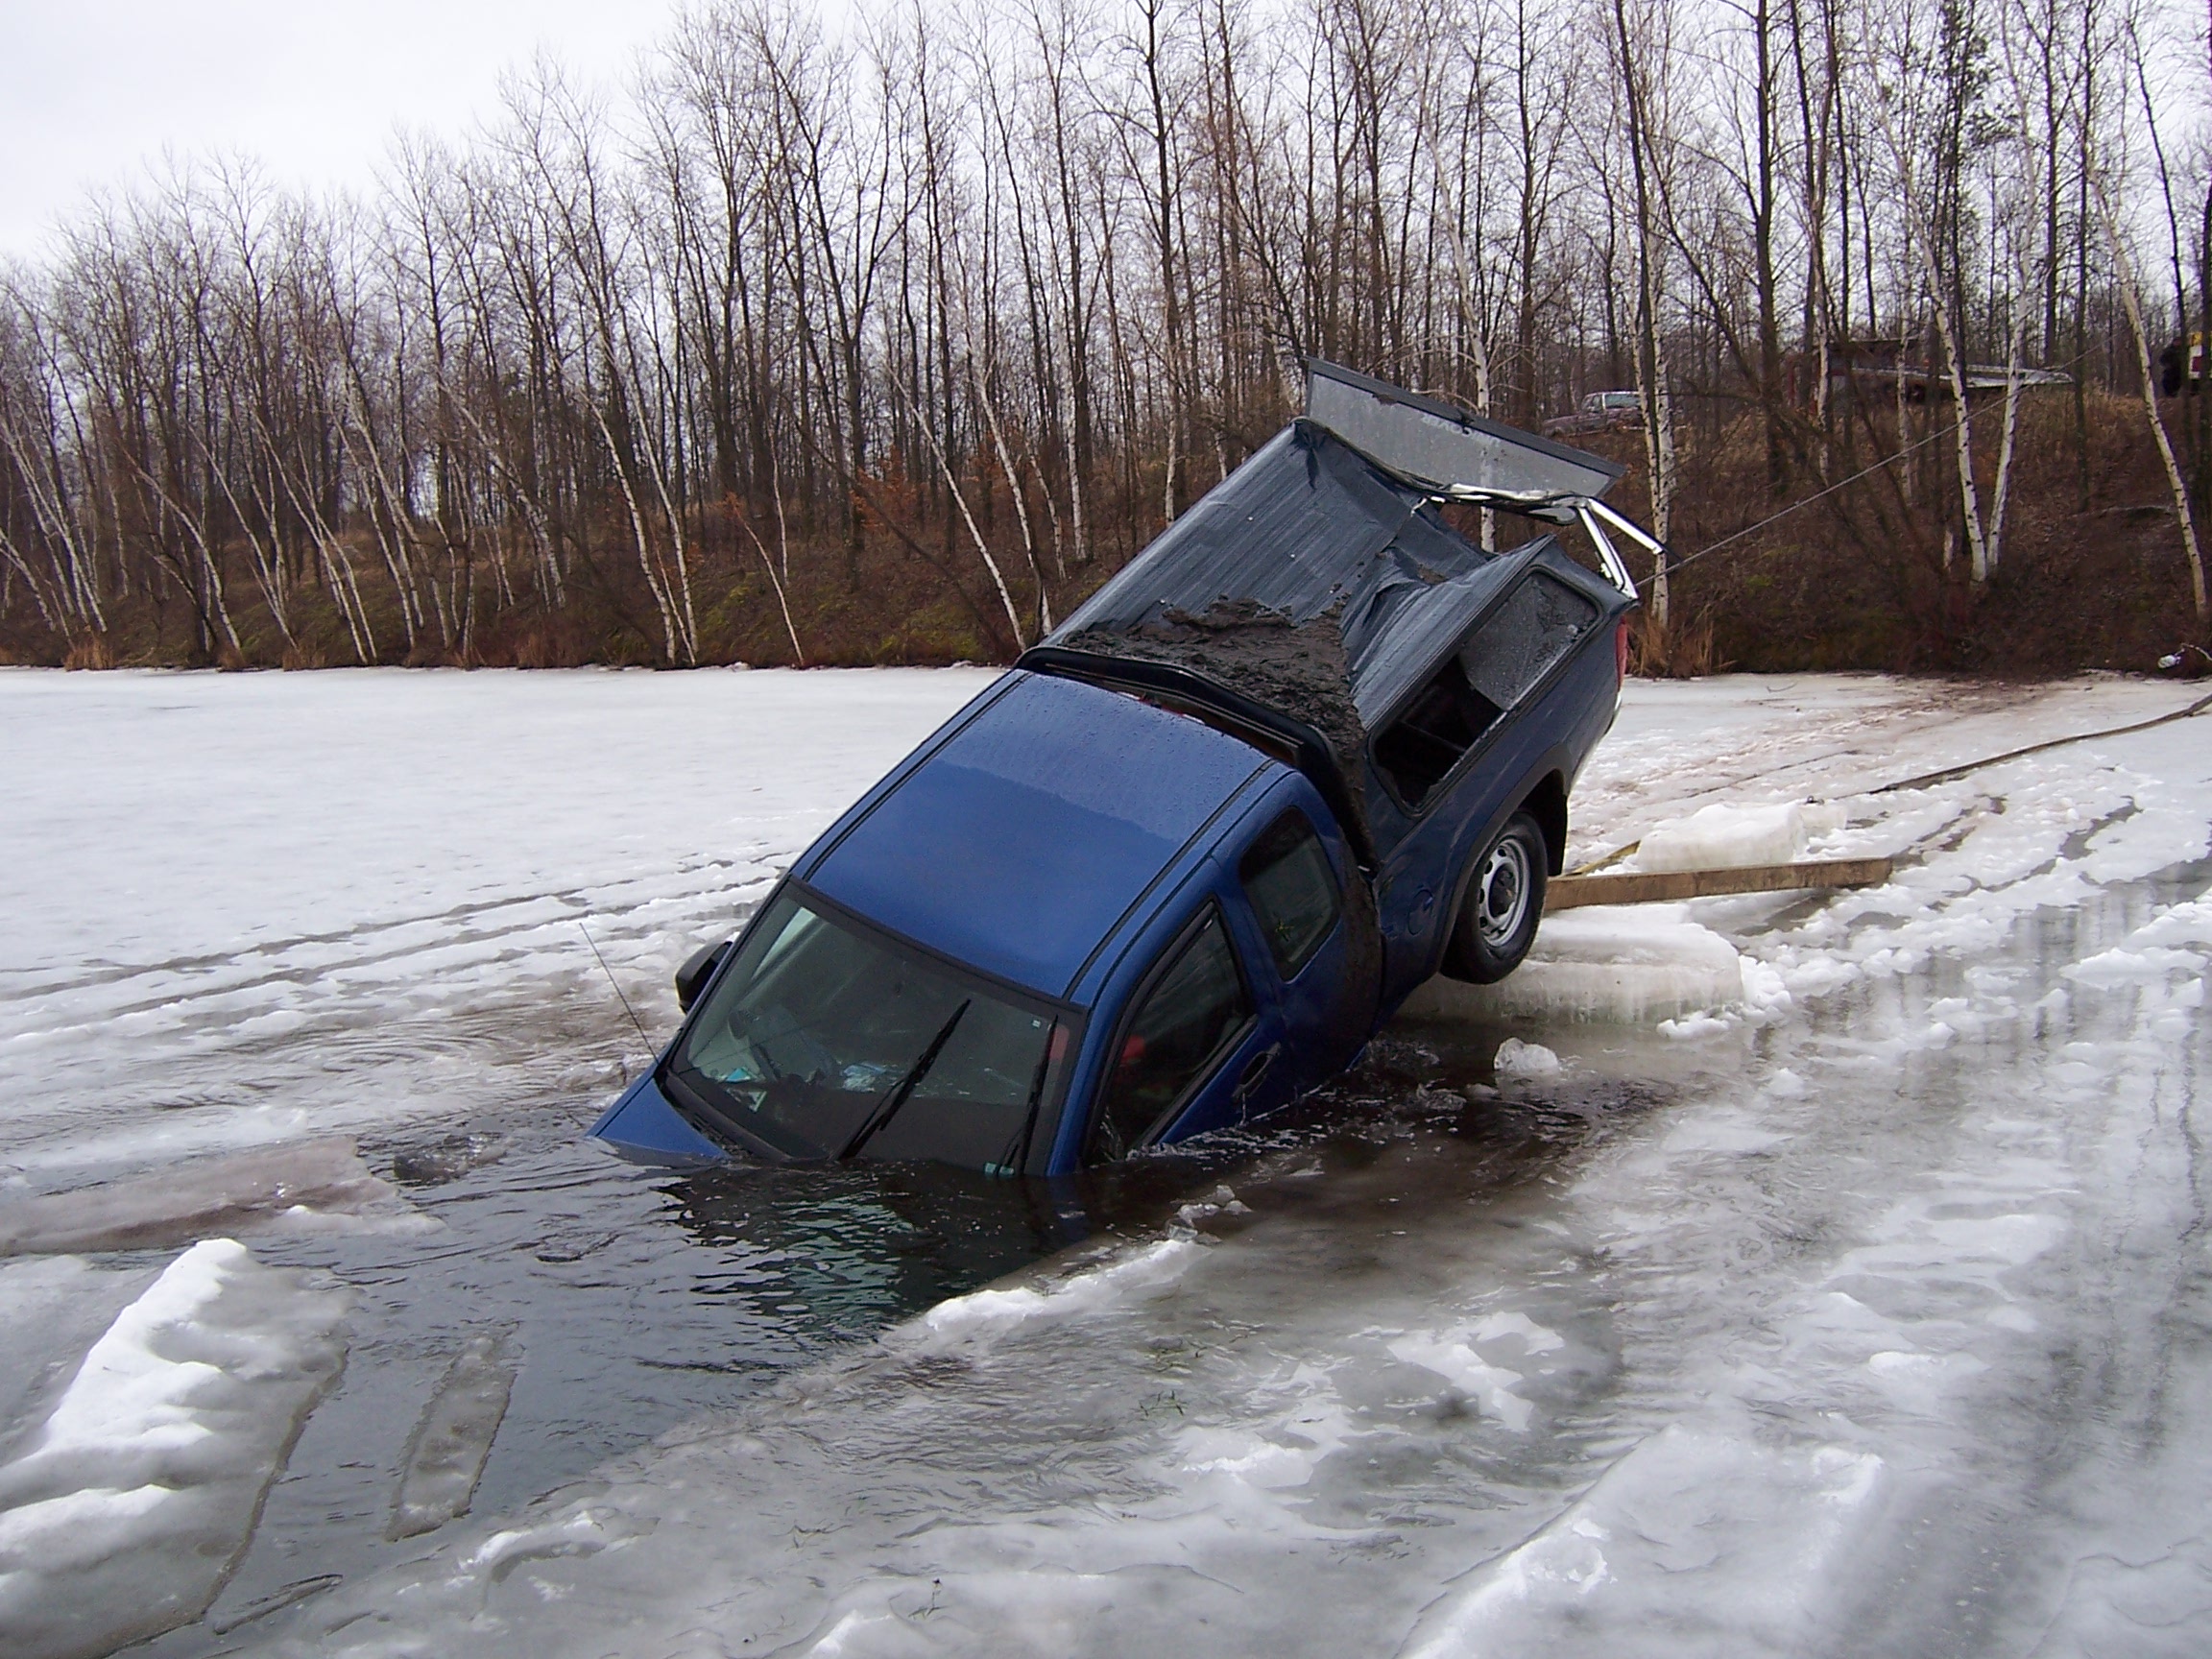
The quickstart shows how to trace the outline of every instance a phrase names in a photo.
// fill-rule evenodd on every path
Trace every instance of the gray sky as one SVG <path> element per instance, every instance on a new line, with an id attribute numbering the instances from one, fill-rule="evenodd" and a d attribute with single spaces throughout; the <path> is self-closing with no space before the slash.
<path id="1" fill-rule="evenodd" d="M 497 76 L 542 46 L 589 78 L 619 79 L 638 49 L 661 36 L 674 9 L 671 0 L 0 0 L 0 256 L 36 257 L 56 217 L 81 203 L 88 187 L 138 182 L 168 148 L 180 156 L 242 151 L 259 157 L 276 182 L 367 186 L 400 123 L 454 135 L 495 108 Z"/>

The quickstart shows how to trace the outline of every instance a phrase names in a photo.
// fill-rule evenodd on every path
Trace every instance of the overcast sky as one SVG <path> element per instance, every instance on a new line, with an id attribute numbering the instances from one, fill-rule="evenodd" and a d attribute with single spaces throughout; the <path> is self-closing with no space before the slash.
<path id="1" fill-rule="evenodd" d="M 259 156 L 277 181 L 367 186 L 398 123 L 456 135 L 495 107 L 497 75 L 541 47 L 595 78 L 625 76 L 637 49 L 661 35 L 674 10 L 672 0 L 0 0 L 0 257 L 38 255 L 55 218 L 82 201 L 88 187 L 136 182 L 168 148 L 182 156 L 242 151 Z"/>

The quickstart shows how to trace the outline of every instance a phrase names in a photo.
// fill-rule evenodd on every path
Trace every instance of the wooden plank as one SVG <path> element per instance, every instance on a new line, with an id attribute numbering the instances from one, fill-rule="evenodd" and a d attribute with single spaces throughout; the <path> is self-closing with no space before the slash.
<path id="1" fill-rule="evenodd" d="M 1546 912 L 1585 906 L 1681 901 L 1695 898 L 1807 889 L 1833 889 L 1882 885 L 1891 878 L 1892 860 L 1887 857 L 1801 861 L 1786 864 L 1675 872 L 1565 875 L 1552 878 L 1546 889 Z"/>

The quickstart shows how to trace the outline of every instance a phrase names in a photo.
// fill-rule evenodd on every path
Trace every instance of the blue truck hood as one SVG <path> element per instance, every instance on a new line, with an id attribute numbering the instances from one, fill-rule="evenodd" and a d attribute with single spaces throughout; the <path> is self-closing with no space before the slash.
<path id="1" fill-rule="evenodd" d="M 1144 893 L 1269 761 L 1259 751 L 1225 733 L 1120 693 L 1075 681 L 1016 672 L 1013 682 L 794 871 L 821 894 L 944 954 L 1051 998 L 1070 998 L 1088 964 Z"/>

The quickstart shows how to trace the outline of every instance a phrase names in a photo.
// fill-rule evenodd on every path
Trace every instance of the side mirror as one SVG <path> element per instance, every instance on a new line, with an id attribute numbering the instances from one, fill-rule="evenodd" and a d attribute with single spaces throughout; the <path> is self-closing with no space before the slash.
<path id="1" fill-rule="evenodd" d="M 704 947 L 692 953 L 678 970 L 674 977 L 674 984 L 681 1012 L 687 1014 L 735 941 L 728 940 L 717 944 Z"/>

